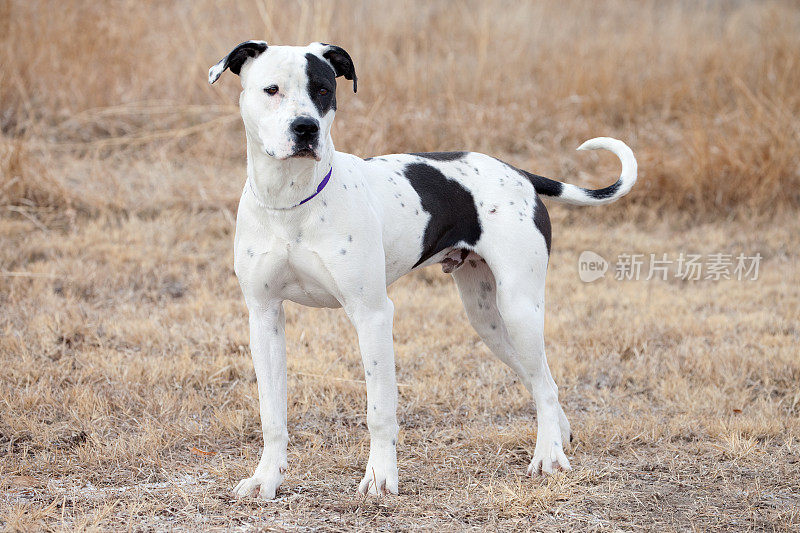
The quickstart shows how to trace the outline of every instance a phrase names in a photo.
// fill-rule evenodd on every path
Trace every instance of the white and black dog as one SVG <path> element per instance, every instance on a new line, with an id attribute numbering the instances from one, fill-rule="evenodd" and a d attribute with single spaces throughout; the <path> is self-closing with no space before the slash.
<path id="1" fill-rule="evenodd" d="M 558 390 L 547 365 L 543 335 L 545 280 L 551 242 L 550 220 L 540 195 L 578 205 L 605 205 L 627 194 L 637 179 L 637 163 L 631 150 L 621 141 L 604 137 L 589 140 L 578 149 L 607 149 L 621 158 L 622 172 L 617 183 L 599 190 L 587 190 L 523 171 L 481 153 L 463 152 L 395 154 L 366 159 L 335 151 L 330 133 L 336 110 L 336 78 L 342 76 L 356 85 L 356 74 L 350 55 L 340 47 L 317 42 L 304 47 L 269 46 L 263 41 L 244 41 L 208 71 L 211 84 L 227 69 L 240 76 L 243 89 L 238 100 L 247 138 L 247 178 L 238 208 L 233 263 L 249 312 L 251 350 L 257 380 L 264 445 L 262 456 L 252 476 L 241 481 L 234 489 L 235 495 L 273 499 L 287 467 L 287 407 L 284 299 L 315 307 L 342 307 L 356 328 L 366 382 L 370 456 L 358 491 L 375 494 L 397 493 L 397 392 L 392 337 L 393 305 L 387 295 L 387 286 L 414 269 L 440 262 L 455 280 L 471 324 L 495 355 L 514 370 L 533 397 L 537 413 L 537 439 L 529 475 L 571 468 L 562 447 L 571 440 L 570 425 L 558 401 Z"/>

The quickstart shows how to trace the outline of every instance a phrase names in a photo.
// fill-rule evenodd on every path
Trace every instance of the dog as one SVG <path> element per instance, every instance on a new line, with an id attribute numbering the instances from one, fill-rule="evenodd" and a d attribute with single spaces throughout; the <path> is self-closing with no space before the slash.
<path id="1" fill-rule="evenodd" d="M 366 385 L 370 452 L 358 492 L 376 495 L 398 494 L 397 441 L 397 389 L 392 337 L 393 304 L 387 295 L 387 286 L 410 271 L 437 263 L 454 278 L 471 324 L 493 353 L 516 372 L 533 397 L 537 415 L 537 436 L 529 476 L 571 469 L 563 447 L 571 441 L 570 425 L 558 401 L 558 390 L 547 364 L 543 337 L 545 280 L 551 245 L 551 222 L 540 196 L 577 205 L 605 205 L 627 194 L 637 179 L 637 164 L 631 149 L 621 141 L 602 137 L 587 141 L 577 149 L 608 149 L 621 159 L 622 173 L 613 185 L 594 191 L 528 173 L 484 154 L 470 152 L 398 153 L 366 159 L 335 151 L 330 132 L 337 106 L 337 77 L 351 81 L 356 92 L 357 78 L 352 57 L 342 47 L 316 42 L 303 47 L 269 45 L 261 40 L 243 41 L 209 70 L 209 83 L 214 83 L 226 69 L 241 77 L 239 105 L 246 133 L 247 177 L 238 208 L 234 244 L 234 268 L 249 312 L 250 344 L 257 382 L 264 449 L 253 475 L 239 482 L 232 492 L 239 497 L 274 498 L 287 470 L 287 405 L 284 300 L 314 307 L 343 308 L 357 332 Z"/>

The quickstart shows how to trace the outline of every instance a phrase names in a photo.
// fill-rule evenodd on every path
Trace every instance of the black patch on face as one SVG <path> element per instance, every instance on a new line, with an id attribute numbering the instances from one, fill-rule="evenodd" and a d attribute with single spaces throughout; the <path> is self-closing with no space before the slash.
<path id="1" fill-rule="evenodd" d="M 431 215 L 424 233 L 421 257 L 413 267 L 418 266 L 438 252 L 462 243 L 472 246 L 479 240 L 482 230 L 472 194 L 459 183 L 449 179 L 439 170 L 425 163 L 413 163 L 405 167 L 405 175 L 420 198 L 422 208 Z"/>
<path id="2" fill-rule="evenodd" d="M 545 241 L 548 255 L 550 255 L 551 245 L 551 225 L 548 213 L 546 208 L 539 196 L 537 194 L 533 219 L 537 228 L 543 236 Z"/>
<path id="3" fill-rule="evenodd" d="M 306 70 L 308 81 L 307 90 L 310 98 L 319 112 L 320 116 L 324 116 L 329 110 L 336 109 L 336 101 L 335 96 L 336 86 L 335 73 L 330 65 L 314 54 L 308 53 L 305 56 L 307 61 Z M 323 95 L 319 93 L 323 89 L 328 92 Z"/>
<path id="4" fill-rule="evenodd" d="M 416 153 L 409 154 L 412 155 L 429 159 L 439 161 L 455 161 L 463 158 L 466 154 L 466 152 L 460 151 L 455 151 L 451 152 L 438 152 Z"/>

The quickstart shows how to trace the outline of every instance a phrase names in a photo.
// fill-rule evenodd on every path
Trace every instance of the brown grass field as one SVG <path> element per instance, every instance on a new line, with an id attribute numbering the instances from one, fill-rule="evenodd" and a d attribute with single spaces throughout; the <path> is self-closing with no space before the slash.
<path id="1" fill-rule="evenodd" d="M 0 0 L 0 530 L 531 530 L 800 531 L 800 9 L 796 2 L 517 1 L 415 2 L 210 2 Z M 534 480 L 523 475 L 533 449 L 536 424 L 530 398 L 511 372 L 494 358 L 469 326 L 451 279 L 434 267 L 409 275 L 389 289 L 396 308 L 394 331 L 400 398 L 400 496 L 364 499 L 355 493 L 368 453 L 363 378 L 355 335 L 343 312 L 287 306 L 290 466 L 276 501 L 234 500 L 229 490 L 257 464 L 261 441 L 255 379 L 249 355 L 246 310 L 231 266 L 235 208 L 244 179 L 244 136 L 236 105 L 239 80 L 230 74 L 208 87 L 206 70 L 237 43 L 252 37 L 289 45 L 323 40 L 344 46 L 356 61 L 358 95 L 341 90 L 334 134 L 337 149 L 359 155 L 463 148 L 489 153 L 523 168 L 585 186 L 605 186 L 619 170 L 614 156 L 573 152 L 586 139 L 603 134 L 626 140 L 639 159 L 640 179 L 630 196 L 609 208 L 568 208 L 548 203 L 555 233 L 548 280 L 547 348 L 549 361 L 574 433 L 572 471 Z M 614 261 L 619 254 L 762 254 L 758 280 L 702 280 L 660 279 L 579 281 L 577 262 L 584 249 Z"/>

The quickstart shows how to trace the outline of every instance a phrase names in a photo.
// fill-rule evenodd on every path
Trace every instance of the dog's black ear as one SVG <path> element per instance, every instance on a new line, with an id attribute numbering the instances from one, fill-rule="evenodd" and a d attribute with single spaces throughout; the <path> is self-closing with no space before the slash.
<path id="1" fill-rule="evenodd" d="M 355 71 L 353 62 L 348 52 L 338 46 L 321 43 L 325 47 L 322 55 L 330 63 L 334 70 L 337 77 L 343 76 L 348 80 L 352 80 L 354 92 L 357 92 L 357 77 Z"/>
<path id="2" fill-rule="evenodd" d="M 230 69 L 234 74 L 239 75 L 242 67 L 248 59 L 255 58 L 265 51 L 268 47 L 265 41 L 250 40 L 237 45 L 229 54 L 209 69 L 208 81 L 211 85 L 217 80 L 226 69 Z"/>

